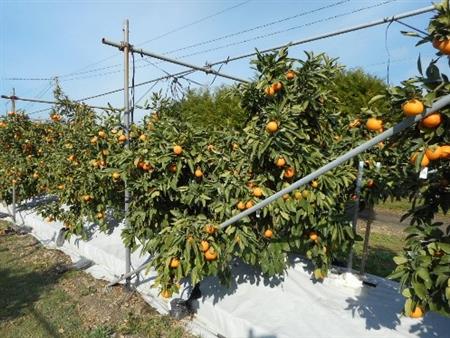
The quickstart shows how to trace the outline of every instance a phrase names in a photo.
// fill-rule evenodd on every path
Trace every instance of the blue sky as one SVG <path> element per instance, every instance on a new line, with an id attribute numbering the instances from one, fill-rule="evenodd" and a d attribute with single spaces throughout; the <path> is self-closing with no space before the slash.
<path id="1" fill-rule="evenodd" d="M 200 65 L 232 56 L 270 47 L 431 5 L 431 1 L 413 0 L 398 0 L 352 14 L 346 13 L 383 2 L 378 0 L 255 1 L 101 1 L 71 1 L 67 0 L 43 1 L 0 0 L 0 60 L 1 94 L 8 94 L 14 86 L 18 96 L 52 100 L 51 81 L 24 80 L 14 81 L 8 78 L 50 78 L 60 75 L 60 83 L 65 93 L 74 100 L 123 87 L 122 56 L 116 49 L 100 43 L 103 37 L 119 42 L 122 38 L 122 26 L 125 18 L 130 19 L 130 42 L 147 50 L 162 54 L 169 51 L 237 32 L 316 9 L 324 8 L 313 13 L 211 43 L 170 54 L 174 58 L 245 40 L 252 40 L 226 48 L 183 58 L 187 62 Z M 328 53 L 350 68 L 359 67 L 382 78 L 386 77 L 385 25 L 290 48 L 290 56 L 301 58 L 304 50 Z M 396 83 L 416 73 L 416 59 L 420 52 L 425 62 L 435 54 L 431 46 L 414 47 L 416 40 L 399 34 L 406 28 L 394 22 L 389 29 L 387 42 L 392 61 L 390 73 L 391 82 Z M 181 71 L 186 68 L 165 63 L 157 63 L 158 68 L 136 56 L 136 83 L 142 82 L 165 75 L 161 69 L 170 73 Z M 222 72 L 249 79 L 254 73 L 249 64 L 250 58 L 222 66 Z M 123 92 L 87 101 L 91 104 L 123 106 Z M 421 29 L 426 29 L 427 23 L 432 14 L 428 13 L 402 21 Z M 17 107 L 31 112 L 48 107 L 44 105 L 19 102 Z M 197 72 L 188 78 L 205 85 L 211 84 L 212 78 Z M 136 89 L 136 98 L 140 98 L 150 87 L 143 86 Z M 8 103 L 1 101 L 0 114 L 4 114 L 9 108 Z M 153 88 L 166 90 L 169 82 L 160 82 Z M 232 82 L 217 77 L 213 85 Z M 42 118 L 48 116 L 48 111 L 33 115 Z M 273 34 L 291 28 L 288 32 Z M 310 24 L 319 20 L 323 22 Z"/>

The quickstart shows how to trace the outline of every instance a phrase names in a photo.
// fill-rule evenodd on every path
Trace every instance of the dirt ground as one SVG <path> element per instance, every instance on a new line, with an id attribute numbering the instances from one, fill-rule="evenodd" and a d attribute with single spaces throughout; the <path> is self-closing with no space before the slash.
<path id="1" fill-rule="evenodd" d="M 0 232 L 0 337 L 137 337 L 192 337 L 183 327 L 181 322 L 174 321 L 170 317 L 160 315 L 140 298 L 137 293 L 126 291 L 120 286 L 106 289 L 106 282 L 95 279 L 85 272 L 68 269 L 72 263 L 69 257 L 57 250 L 48 250 L 30 235 L 18 235 L 5 232 L 4 226 Z"/>

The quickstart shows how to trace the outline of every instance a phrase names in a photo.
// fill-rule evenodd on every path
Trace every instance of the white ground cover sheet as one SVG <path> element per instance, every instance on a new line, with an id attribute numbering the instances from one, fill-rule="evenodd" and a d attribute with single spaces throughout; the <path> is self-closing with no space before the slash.
<path id="1" fill-rule="evenodd" d="M 243 264 L 238 264 L 232 269 L 235 277 L 233 285 L 229 288 L 220 285 L 216 278 L 209 278 L 201 283 L 202 298 L 198 300 L 198 310 L 192 321 L 186 320 L 189 329 L 202 337 L 256 338 L 311 337 L 394 337 L 431 337 L 450 338 L 450 319 L 431 313 L 419 320 L 403 317 L 399 314 L 405 301 L 398 291 L 398 283 L 381 278 L 371 277 L 379 283 L 377 287 L 362 286 L 351 277 L 347 280 L 342 275 L 332 274 L 322 284 L 313 282 L 306 262 L 299 258 L 292 258 L 292 264 L 283 277 L 277 278 L 265 278 L 254 269 Z M 97 278 L 111 281 L 125 272 L 125 251 L 120 237 L 121 227 L 119 226 L 109 235 L 94 231 L 91 238 L 87 241 L 72 239 L 58 249 L 69 255 L 75 263 L 84 257 L 95 263 L 85 271 Z M 32 209 L 22 208 L 17 217 L 17 223 L 32 227 L 32 235 L 49 248 L 56 248 L 55 241 L 62 224 L 57 222 L 47 223 Z M 158 296 L 158 289 L 150 288 L 155 272 L 141 273 L 133 282 L 144 299 L 161 313 L 168 313 L 170 303 Z M 132 255 L 133 268 L 140 266 L 146 259 L 137 252 Z M 0 212 L 8 214 L 8 208 L 1 206 Z M 182 297 L 186 298 L 189 292 L 185 291 Z"/>

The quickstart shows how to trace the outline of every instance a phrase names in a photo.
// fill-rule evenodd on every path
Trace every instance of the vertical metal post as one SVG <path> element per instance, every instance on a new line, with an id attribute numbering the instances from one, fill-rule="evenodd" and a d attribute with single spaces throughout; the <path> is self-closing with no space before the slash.
<path id="1" fill-rule="evenodd" d="M 14 224 L 15 226 L 16 224 L 16 178 L 13 178 L 12 187 L 12 216 Z M 16 112 L 15 95 L 15 88 L 13 88 L 12 91 L 11 103 L 12 105 L 12 112 L 14 113 Z"/>
<path id="2" fill-rule="evenodd" d="M 123 47 L 124 57 L 124 109 L 123 124 L 125 128 L 125 135 L 127 139 L 125 143 L 125 148 L 129 148 L 130 115 L 129 96 L 129 21 L 127 18 L 124 23 L 124 29 L 123 27 L 124 35 Z M 124 191 L 125 199 L 124 203 L 125 221 L 125 227 L 129 227 L 128 218 L 129 204 L 130 200 L 130 196 L 128 188 L 127 180 L 125 180 L 125 193 Z M 130 247 L 127 246 L 125 249 L 125 273 L 128 274 L 131 268 L 131 252 Z M 129 287 L 131 279 L 130 277 L 126 279 L 125 287 Z"/>
<path id="3" fill-rule="evenodd" d="M 365 267 L 367 259 L 368 251 L 371 226 L 375 217 L 374 216 L 374 208 L 372 204 L 368 204 L 368 213 L 364 240 L 362 258 L 361 260 L 360 275 L 364 275 L 365 271 Z"/>
<path id="4" fill-rule="evenodd" d="M 364 161 L 359 161 L 358 170 L 358 174 L 356 183 L 355 198 L 354 210 L 353 219 L 352 223 L 353 229 L 356 233 L 357 227 L 357 223 L 359 212 L 360 199 L 360 195 L 362 183 L 364 168 Z M 348 258 L 347 268 L 348 272 L 351 272 L 353 264 L 353 248 L 351 248 Z"/>

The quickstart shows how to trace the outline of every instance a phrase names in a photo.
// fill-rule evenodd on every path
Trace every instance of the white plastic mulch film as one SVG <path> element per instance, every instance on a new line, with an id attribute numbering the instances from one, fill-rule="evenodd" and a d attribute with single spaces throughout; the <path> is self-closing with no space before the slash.
<path id="1" fill-rule="evenodd" d="M 247 337 L 251 338 L 320 337 L 450 337 L 450 319 L 431 313 L 419 320 L 404 317 L 400 315 L 405 299 L 398 293 L 398 283 L 374 276 L 378 287 L 363 286 L 351 275 L 346 274 L 342 275 L 332 274 L 322 283 L 314 283 L 306 263 L 299 258 L 292 258 L 292 267 L 288 269 L 285 275 L 274 278 L 266 278 L 254 269 L 242 264 L 233 267 L 234 279 L 233 285 L 229 288 L 221 286 L 215 278 L 209 278 L 201 282 L 202 297 L 197 302 L 198 309 L 193 321 L 186 320 L 187 326 L 192 332 L 202 337 Z M 70 256 L 74 263 L 85 257 L 95 263 L 85 271 L 97 278 L 111 281 L 123 274 L 125 269 L 125 250 L 120 237 L 121 227 L 119 226 L 109 235 L 93 231 L 91 238 L 86 241 L 74 238 L 65 242 L 59 249 Z M 31 209 L 23 208 L 17 215 L 17 223 L 31 227 L 33 235 L 46 246 L 56 249 L 55 242 L 62 224 L 57 222 L 47 223 Z M 144 270 L 133 282 L 144 299 L 161 313 L 168 313 L 170 303 L 157 295 L 159 291 L 151 286 L 155 274 L 151 271 L 146 275 Z M 133 269 L 139 266 L 148 258 L 137 253 L 132 254 Z M 182 292 L 182 298 L 187 298 L 189 289 Z M 3 214 L 8 212 L 7 208 L 2 206 L 0 210 Z"/>

